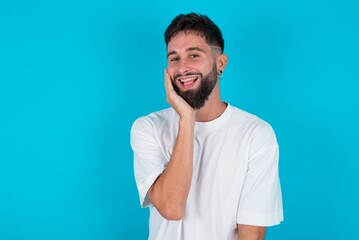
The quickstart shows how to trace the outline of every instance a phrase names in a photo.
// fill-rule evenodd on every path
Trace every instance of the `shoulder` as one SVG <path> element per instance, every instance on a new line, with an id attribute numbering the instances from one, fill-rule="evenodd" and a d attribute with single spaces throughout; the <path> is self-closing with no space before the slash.
<path id="1" fill-rule="evenodd" d="M 136 131 L 145 131 L 151 129 L 158 128 L 158 127 L 167 125 L 174 121 L 179 117 L 173 108 L 168 108 L 158 111 L 154 112 L 148 115 L 137 118 L 132 125 L 131 130 L 131 132 Z"/>
<path id="2" fill-rule="evenodd" d="M 253 114 L 238 108 L 232 106 L 233 110 L 232 117 L 232 126 L 235 125 L 239 128 L 242 136 L 244 135 L 250 139 L 250 142 L 255 145 L 256 143 L 259 144 L 265 142 L 269 143 L 273 145 L 277 142 L 276 138 L 275 133 L 271 125 L 266 121 Z"/>
<path id="3" fill-rule="evenodd" d="M 260 133 L 267 134 L 272 133 L 274 132 L 272 126 L 267 122 L 256 115 L 248 112 L 246 111 L 233 106 L 230 107 L 233 109 L 232 120 L 243 126 L 245 126 L 255 132 Z"/>
<path id="4" fill-rule="evenodd" d="M 251 157 L 256 156 L 258 153 L 262 153 L 268 150 L 275 151 L 278 147 L 277 139 L 274 131 L 272 127 L 269 123 L 255 115 L 234 107 L 233 114 L 233 120 L 239 125 L 241 125 L 240 130 L 240 135 L 245 138 L 247 143 L 249 147 L 249 156 Z"/>

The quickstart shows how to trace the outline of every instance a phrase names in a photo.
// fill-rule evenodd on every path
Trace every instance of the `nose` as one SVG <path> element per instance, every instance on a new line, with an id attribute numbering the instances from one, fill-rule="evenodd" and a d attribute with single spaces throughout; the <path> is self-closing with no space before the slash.
<path id="1" fill-rule="evenodd" d="M 180 61 L 179 62 L 177 71 L 176 69 L 176 74 L 179 74 L 183 75 L 190 71 L 190 66 L 186 60 L 182 60 Z"/>

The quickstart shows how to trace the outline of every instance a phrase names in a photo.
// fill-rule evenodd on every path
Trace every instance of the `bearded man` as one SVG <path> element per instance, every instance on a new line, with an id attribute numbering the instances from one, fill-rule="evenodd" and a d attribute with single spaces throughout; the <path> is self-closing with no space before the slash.
<path id="1" fill-rule="evenodd" d="M 265 237 L 266 227 L 279 224 L 283 219 L 282 201 L 278 170 L 278 146 L 274 131 L 268 123 L 249 113 L 221 100 L 220 93 L 219 80 L 226 67 L 228 59 L 224 52 L 224 41 L 220 29 L 207 16 L 192 13 L 176 16 L 165 31 L 168 65 L 164 72 L 166 99 L 171 107 L 137 119 L 131 128 L 131 145 L 134 152 L 134 162 L 135 178 L 139 193 L 141 207 L 150 207 L 150 240 L 259 240 Z"/>

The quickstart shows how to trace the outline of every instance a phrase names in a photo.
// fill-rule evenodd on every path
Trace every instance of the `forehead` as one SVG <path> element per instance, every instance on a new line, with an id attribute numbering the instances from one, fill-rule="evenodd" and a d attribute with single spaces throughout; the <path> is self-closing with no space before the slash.
<path id="1" fill-rule="evenodd" d="M 206 51 L 210 51 L 210 46 L 206 43 L 205 38 L 195 33 L 191 32 L 186 32 L 182 31 L 173 36 L 168 44 L 167 48 L 167 52 L 171 52 L 173 51 L 177 52 L 184 51 L 189 48 L 198 47 Z"/>

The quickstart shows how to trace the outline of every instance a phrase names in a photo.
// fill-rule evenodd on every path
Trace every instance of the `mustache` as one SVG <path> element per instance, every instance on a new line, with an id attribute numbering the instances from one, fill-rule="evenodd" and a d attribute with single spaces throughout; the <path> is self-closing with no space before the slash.
<path id="1" fill-rule="evenodd" d="M 179 77 L 194 75 L 197 75 L 201 77 L 202 77 L 202 74 L 200 73 L 193 72 L 189 72 L 185 74 L 176 74 L 173 79 L 174 79 L 175 82 Z"/>

